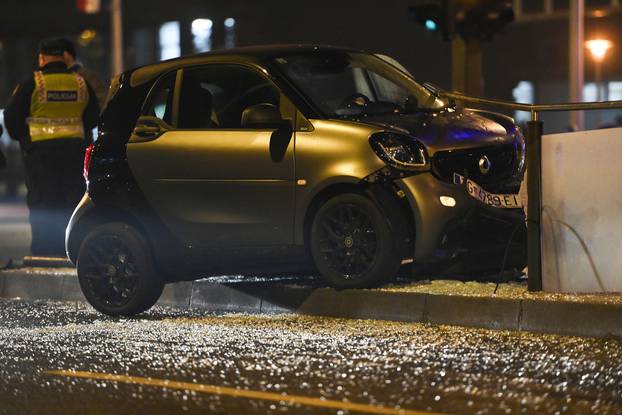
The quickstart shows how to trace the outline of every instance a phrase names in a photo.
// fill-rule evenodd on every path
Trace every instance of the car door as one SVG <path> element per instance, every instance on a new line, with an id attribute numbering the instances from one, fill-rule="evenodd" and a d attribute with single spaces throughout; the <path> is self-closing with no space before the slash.
<path id="1" fill-rule="evenodd" d="M 162 77 L 150 93 L 127 148 L 128 160 L 134 175 L 149 202 L 174 234 L 191 247 L 219 248 L 288 245 L 293 244 L 294 202 L 294 136 L 291 124 L 295 110 L 271 80 L 254 68 L 238 65 L 214 64 L 180 70 Z M 273 104 L 279 109 L 285 122 L 280 128 L 248 127 L 241 123 L 242 111 L 256 104 Z"/>

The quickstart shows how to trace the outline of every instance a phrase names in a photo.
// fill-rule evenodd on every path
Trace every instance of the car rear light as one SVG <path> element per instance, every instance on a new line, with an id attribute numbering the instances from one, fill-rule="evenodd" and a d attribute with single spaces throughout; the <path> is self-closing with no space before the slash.
<path id="1" fill-rule="evenodd" d="M 94 149 L 94 144 L 90 144 L 87 148 L 85 153 L 84 160 L 84 167 L 83 174 L 86 181 L 88 181 L 88 174 L 91 162 L 93 147 Z"/>

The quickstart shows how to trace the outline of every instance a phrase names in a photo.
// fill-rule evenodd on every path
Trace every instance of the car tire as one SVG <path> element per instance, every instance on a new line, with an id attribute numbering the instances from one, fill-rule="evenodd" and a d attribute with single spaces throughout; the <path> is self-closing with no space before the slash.
<path id="1" fill-rule="evenodd" d="M 310 245 L 312 257 L 319 272 L 330 285 L 338 289 L 355 288 L 370 288 L 389 282 L 394 278 L 401 265 L 401 249 L 397 246 L 400 242 L 400 237 L 392 230 L 401 224 L 392 224 L 386 214 L 370 199 L 360 194 L 348 193 L 332 197 L 320 207 L 313 220 L 310 233 Z M 394 221 L 399 222 L 400 217 L 394 217 Z"/>
<path id="2" fill-rule="evenodd" d="M 142 234 L 133 227 L 124 223 L 116 222 L 97 226 L 87 235 L 81 245 L 77 262 L 78 280 L 84 296 L 95 309 L 110 316 L 134 316 L 151 308 L 159 299 L 164 287 L 163 279 L 156 269 L 150 247 Z"/>

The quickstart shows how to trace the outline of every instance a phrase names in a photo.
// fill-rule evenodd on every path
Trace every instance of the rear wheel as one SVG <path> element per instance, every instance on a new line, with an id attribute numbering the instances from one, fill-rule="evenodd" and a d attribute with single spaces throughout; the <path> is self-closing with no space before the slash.
<path id="1" fill-rule="evenodd" d="M 82 291 L 89 303 L 96 309 L 105 314 L 113 316 L 132 316 L 145 311 L 156 303 L 162 292 L 164 284 L 162 278 L 157 272 L 154 265 L 150 247 L 142 235 L 135 228 L 123 223 L 109 223 L 95 228 L 86 237 L 80 248 L 77 265 L 78 277 Z"/>
<path id="2" fill-rule="evenodd" d="M 311 251 L 316 266 L 326 281 L 335 288 L 359 288 L 372 287 L 388 282 L 394 278 L 401 264 L 401 250 L 398 246 L 400 239 L 392 230 L 391 223 L 375 203 L 360 194 L 350 193 L 336 196 L 328 200 L 318 211 L 313 221 L 310 236 Z"/>

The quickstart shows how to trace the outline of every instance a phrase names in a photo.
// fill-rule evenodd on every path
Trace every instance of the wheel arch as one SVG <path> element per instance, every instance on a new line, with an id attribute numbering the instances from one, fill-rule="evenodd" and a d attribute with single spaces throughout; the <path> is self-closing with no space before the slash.
<path id="1" fill-rule="evenodd" d="M 315 194 L 305 209 L 302 233 L 303 241 L 306 251 L 309 249 L 311 226 L 314 218 L 319 209 L 325 202 L 334 197 L 341 194 L 352 193 L 360 194 L 369 198 L 386 214 L 391 215 L 399 215 L 398 220 L 390 220 L 391 225 L 399 236 L 405 240 L 403 256 L 407 256 L 412 255 L 414 247 L 415 233 L 415 216 L 406 198 L 399 196 L 399 189 L 395 188 L 391 183 L 378 183 L 372 184 L 362 181 L 347 181 L 343 182 L 332 183 L 323 188 Z M 405 227 L 397 224 L 405 224 Z"/>
<path id="2" fill-rule="evenodd" d="M 66 245 L 68 257 L 72 263 L 76 264 L 80 249 L 82 243 L 90 231 L 95 227 L 104 224 L 114 222 L 122 222 L 132 226 L 143 235 L 152 249 L 152 247 L 144 227 L 136 217 L 126 210 L 121 208 L 108 206 L 104 207 L 93 205 L 89 210 L 85 212 L 78 222 L 73 225 Z"/>

